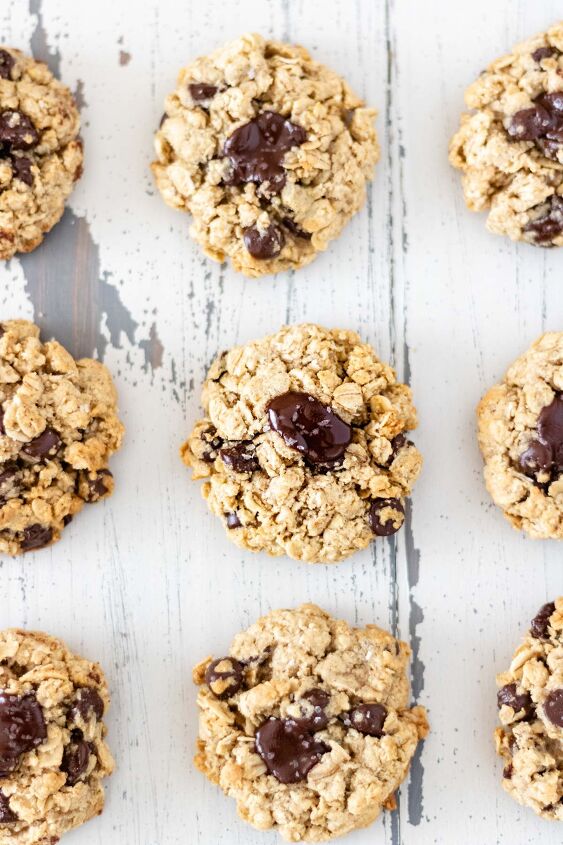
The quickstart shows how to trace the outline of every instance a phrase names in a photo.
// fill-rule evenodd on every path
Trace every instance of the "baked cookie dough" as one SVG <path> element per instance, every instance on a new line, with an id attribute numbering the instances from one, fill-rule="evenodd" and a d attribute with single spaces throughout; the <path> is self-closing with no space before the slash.
<path id="1" fill-rule="evenodd" d="M 211 510 L 222 519 L 229 537 L 242 548 L 313 562 L 336 562 L 367 546 L 374 537 L 394 534 L 404 522 L 404 502 L 421 470 L 422 456 L 406 436 L 418 423 L 409 388 L 397 382 L 393 369 L 379 360 L 373 348 L 352 331 L 327 329 L 311 324 L 284 327 L 275 334 L 225 352 L 215 360 L 204 383 L 202 397 L 205 418 L 197 422 L 181 452 L 184 462 L 193 469 L 193 479 L 206 479 L 202 492 Z"/>
<path id="2" fill-rule="evenodd" d="M 497 677 L 499 716 L 502 726 L 495 731 L 497 753 L 504 759 L 503 788 L 521 804 L 531 807 L 536 813 L 547 819 L 563 821 L 563 596 L 540 608 L 524 641 L 516 651 L 508 671 Z"/>
<path id="3" fill-rule="evenodd" d="M 367 184 L 380 153 L 373 123 L 376 111 L 367 108 L 336 73 L 312 59 L 304 48 L 266 40 L 258 34 L 248 34 L 181 69 L 176 90 L 165 100 L 165 112 L 155 138 L 156 160 L 152 166 L 159 192 L 168 205 L 188 212 L 194 217 L 190 232 L 208 256 L 220 262 L 230 258 L 234 269 L 252 277 L 304 266 L 326 247 L 364 203 Z"/>
<path id="4" fill-rule="evenodd" d="M 117 394 L 109 372 L 101 363 L 90 359 L 75 360 L 57 341 L 41 342 L 38 327 L 24 319 L 0 322 L 0 553 L 14 555 L 41 548 L 58 540 L 63 529 L 86 503 L 95 502 L 113 493 L 114 482 L 107 460 L 121 445 L 123 427 L 117 415 Z"/>
<path id="5" fill-rule="evenodd" d="M 563 539 L 563 333 L 551 332 L 543 335 L 509 368 L 503 381 L 489 390 L 478 405 L 478 437 L 485 463 L 484 474 L 487 488 L 496 504 L 500 506 L 508 520 L 518 529 L 522 529 L 534 538 Z"/>
<path id="6" fill-rule="evenodd" d="M 227 656 L 214 660 L 207 658 L 194 669 L 194 681 L 200 686 L 198 701 L 200 716 L 197 768 L 237 802 L 238 815 L 258 829 L 276 828 L 287 841 L 323 842 L 374 822 L 382 808 L 395 808 L 394 793 L 406 776 L 418 743 L 429 731 L 424 707 L 410 707 L 407 667 L 411 649 L 375 625 L 354 629 L 310 603 L 293 610 L 274 610 L 235 638 Z"/>
<path id="7" fill-rule="evenodd" d="M 113 760 L 105 741 L 106 729 L 102 718 L 109 705 L 108 687 L 100 666 L 71 653 L 63 642 L 43 633 L 9 629 L 0 632 L 0 841 L 6 845 L 46 845 L 57 842 L 60 836 L 102 812 L 104 801 L 102 779 L 113 772 Z"/>
<path id="8" fill-rule="evenodd" d="M 18 252 L 30 252 L 40 244 L 45 234 L 58 222 L 64 211 L 64 205 L 82 171 L 82 142 L 78 136 L 80 125 L 78 109 L 69 89 L 56 79 L 45 64 L 37 61 L 12 48 L 2 47 L 0 51 L 0 259 L 8 259 Z"/>
<path id="9" fill-rule="evenodd" d="M 462 115 L 460 128 L 450 143 L 450 162 L 463 171 L 462 182 L 466 205 L 473 211 L 488 210 L 487 228 L 494 233 L 541 246 L 563 246 L 563 21 L 514 48 L 511 53 L 493 62 L 466 91 L 465 100 L 472 113 Z"/>

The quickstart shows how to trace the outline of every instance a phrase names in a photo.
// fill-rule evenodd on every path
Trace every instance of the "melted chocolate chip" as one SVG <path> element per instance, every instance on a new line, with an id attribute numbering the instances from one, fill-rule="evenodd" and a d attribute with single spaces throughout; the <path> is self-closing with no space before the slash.
<path id="1" fill-rule="evenodd" d="M 558 394 L 550 404 L 542 409 L 539 416 L 537 426 L 539 437 L 541 441 L 550 445 L 555 453 L 563 444 L 563 394 Z"/>
<path id="2" fill-rule="evenodd" d="M 92 717 L 99 721 L 102 717 L 104 713 L 104 701 L 95 689 L 88 687 L 84 687 L 77 691 L 75 702 L 71 714 L 74 720 L 78 714 L 84 722 L 88 722 Z"/>
<path id="3" fill-rule="evenodd" d="M 88 767 L 91 750 L 90 745 L 83 739 L 80 731 L 74 731 L 73 741 L 64 749 L 61 770 L 67 774 L 67 785 L 72 786 L 76 784 L 80 778 L 86 771 Z"/>
<path id="4" fill-rule="evenodd" d="M 277 256 L 281 251 L 285 243 L 285 238 L 282 231 L 276 224 L 271 223 L 266 230 L 262 231 L 255 226 L 250 227 L 244 230 L 243 239 L 247 250 L 253 257 L 259 260 L 266 260 Z"/>
<path id="5" fill-rule="evenodd" d="M 218 90 L 216 86 L 204 83 L 191 83 L 188 87 L 193 100 L 198 102 L 208 100 L 214 97 Z"/>
<path id="6" fill-rule="evenodd" d="M 28 551 L 40 549 L 48 545 L 51 541 L 54 533 L 50 527 L 39 524 L 34 524 L 25 528 L 23 532 L 23 537 L 21 541 L 21 547 L 22 551 Z"/>
<path id="7" fill-rule="evenodd" d="M 21 697 L 0 692 L 0 777 L 6 777 L 17 768 L 21 755 L 39 746 L 48 737 L 42 709 L 32 693 Z"/>
<path id="8" fill-rule="evenodd" d="M 90 478 L 87 474 L 86 478 L 85 493 L 84 500 L 89 503 L 92 503 L 98 501 L 109 493 L 111 488 L 108 483 L 107 479 L 113 477 L 111 472 L 107 469 L 102 469 L 97 472 L 95 478 Z"/>
<path id="9" fill-rule="evenodd" d="M 347 726 L 355 729 L 363 734 L 378 738 L 382 736 L 384 732 L 383 728 L 387 715 L 387 711 L 385 707 L 376 703 L 358 705 L 342 715 L 342 722 Z"/>
<path id="10" fill-rule="evenodd" d="M 534 638 L 541 639 L 546 639 L 547 631 L 550 617 L 555 612 L 555 605 L 552 601 L 543 605 L 531 622 L 531 634 Z"/>
<path id="11" fill-rule="evenodd" d="M 517 715 L 522 710 L 527 719 L 532 714 L 534 709 L 532 700 L 529 694 L 525 692 L 519 694 L 515 682 L 504 686 L 497 692 L 497 705 L 499 709 L 504 705 L 511 707 Z"/>
<path id="12" fill-rule="evenodd" d="M 36 146 L 39 140 L 39 135 L 34 125 L 29 117 L 20 111 L 7 109 L 0 113 L 0 148 L 5 152 L 9 152 L 17 150 L 28 150 Z"/>
<path id="13" fill-rule="evenodd" d="M 519 458 L 520 468 L 528 475 L 534 477 L 539 473 L 558 476 L 563 470 L 563 395 L 558 393 L 552 402 L 541 410 L 538 419 L 537 427 L 538 437 L 530 442 L 527 448 Z"/>
<path id="14" fill-rule="evenodd" d="M 246 441 L 242 441 L 234 446 L 221 449 L 219 453 L 225 465 L 234 472 L 241 473 L 251 473 L 259 469 L 259 465 L 252 442 Z"/>
<path id="15" fill-rule="evenodd" d="M 14 178 L 15 177 L 29 186 L 33 185 L 33 175 L 31 171 L 31 160 L 25 156 L 19 156 L 17 157 L 12 157 L 11 161 Z"/>
<path id="16" fill-rule="evenodd" d="M 537 97 L 532 107 L 518 111 L 511 118 L 507 128 L 508 136 L 514 140 L 534 141 L 541 153 L 551 159 L 557 160 L 560 146 L 563 141 L 563 92 L 554 92 Z"/>
<path id="17" fill-rule="evenodd" d="M 383 517 L 383 511 L 389 508 L 396 512 L 404 515 L 404 508 L 399 499 L 395 498 L 380 498 L 372 501 L 368 514 L 369 524 L 374 535 L 379 536 L 390 536 L 397 532 L 402 526 L 403 520 L 398 520 L 396 515 Z M 399 521 L 399 525 L 394 524 Z"/>
<path id="18" fill-rule="evenodd" d="M 279 193 L 285 184 L 286 176 L 283 161 L 285 154 L 293 147 L 303 144 L 307 137 L 304 129 L 286 119 L 281 115 L 272 111 L 266 111 L 253 120 L 236 129 L 224 144 L 224 153 L 230 160 L 232 167 L 232 173 L 226 184 L 237 185 L 249 182 L 260 184 L 267 183 L 267 189 L 270 194 Z"/>
<path id="19" fill-rule="evenodd" d="M 543 46 L 535 50 L 531 55 L 534 60 L 539 63 L 544 59 L 550 57 L 554 55 L 558 52 L 554 47 L 547 46 Z"/>
<path id="20" fill-rule="evenodd" d="M 329 718 L 325 711 L 330 699 L 329 693 L 319 688 L 314 688 L 303 694 L 301 701 L 305 703 L 300 706 L 304 715 L 292 720 L 305 731 L 313 733 L 324 729 L 328 724 Z"/>
<path id="21" fill-rule="evenodd" d="M 8 799 L 1 789 L 0 792 L 0 824 L 8 824 L 16 822 L 18 819 L 17 815 L 11 810 Z"/>
<path id="22" fill-rule="evenodd" d="M 235 512 L 225 514 L 226 522 L 228 529 L 234 529 L 243 526 Z"/>
<path id="23" fill-rule="evenodd" d="M 5 79 L 11 79 L 11 72 L 13 67 L 15 63 L 15 59 L 13 57 L 8 51 L 1 49 L 0 52 L 0 78 Z"/>
<path id="24" fill-rule="evenodd" d="M 306 730 L 302 729 L 296 720 L 271 718 L 263 723 L 256 732 L 255 745 L 256 750 L 270 772 L 279 782 L 288 784 L 305 780 L 309 772 L 330 749 L 325 743 L 315 740 L 313 734 Z"/>
<path id="25" fill-rule="evenodd" d="M 546 210 L 537 217 L 528 222 L 524 227 L 524 231 L 531 234 L 535 242 L 540 245 L 550 245 L 554 238 L 560 235 L 563 231 L 563 198 L 557 195 L 553 195 L 549 198 Z"/>
<path id="26" fill-rule="evenodd" d="M 295 236 L 302 239 L 310 240 L 312 236 L 312 233 L 306 231 L 299 227 L 291 217 L 286 216 L 282 218 L 282 222 L 286 229 L 287 229 Z"/>
<path id="27" fill-rule="evenodd" d="M 352 428 L 329 407 L 307 393 L 290 391 L 274 398 L 268 405 L 268 413 L 270 425 L 283 439 L 288 446 L 298 451 L 314 464 L 327 464 L 341 459 L 352 438 Z"/>
<path id="28" fill-rule="evenodd" d="M 36 460 L 42 460 L 46 458 L 55 456 L 61 446 L 62 441 L 58 433 L 53 429 L 48 427 L 38 436 L 23 446 L 22 451 L 23 456 Z"/>
<path id="29" fill-rule="evenodd" d="M 209 664 L 205 673 L 205 680 L 211 691 L 218 699 L 223 700 L 235 695 L 243 686 L 244 674 L 244 667 L 239 661 L 231 657 L 224 657 L 216 660 Z"/>
<path id="30" fill-rule="evenodd" d="M 528 475 L 535 476 L 538 471 L 543 470 L 550 470 L 553 462 L 553 452 L 550 445 L 537 440 L 533 440 L 522 454 L 519 460 L 520 466 L 524 473 Z"/>
<path id="31" fill-rule="evenodd" d="M 548 720 L 555 726 L 563 728 L 563 689 L 556 689 L 549 694 L 544 704 L 544 713 Z"/>

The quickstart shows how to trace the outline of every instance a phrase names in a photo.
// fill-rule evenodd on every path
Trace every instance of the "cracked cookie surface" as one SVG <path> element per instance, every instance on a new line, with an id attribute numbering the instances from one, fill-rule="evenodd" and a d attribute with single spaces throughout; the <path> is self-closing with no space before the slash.
<path id="1" fill-rule="evenodd" d="M 563 596 L 541 607 L 531 623 L 530 630 L 515 653 L 508 671 L 497 677 L 499 717 L 502 725 L 495 733 L 497 753 L 504 759 L 503 788 L 521 804 L 531 807 L 536 813 L 547 819 L 563 821 Z"/>
<path id="2" fill-rule="evenodd" d="M 517 46 L 508 54 L 494 61 L 466 91 L 465 100 L 472 113 L 462 115 L 460 128 L 451 141 L 450 162 L 462 171 L 462 185 L 467 206 L 474 211 L 488 210 L 487 228 L 492 232 L 540 246 L 563 246 L 563 22 Z"/>
<path id="3" fill-rule="evenodd" d="M 166 204 L 192 214 L 191 234 L 211 258 L 220 261 L 230 259 L 235 270 L 254 277 L 303 266 L 326 248 L 364 203 L 367 183 L 380 153 L 373 123 L 376 112 L 365 106 L 336 73 L 312 59 L 304 48 L 270 41 L 250 33 L 181 69 L 176 90 L 167 97 L 162 121 L 155 138 L 156 160 L 152 166 L 158 188 Z"/>
<path id="4" fill-rule="evenodd" d="M 113 772 L 113 759 L 105 741 L 106 729 L 103 716 L 109 705 L 109 695 L 106 681 L 100 666 L 71 653 L 62 641 L 39 632 L 9 629 L 0 632 L 0 842 L 6 845 L 48 845 L 59 841 L 60 836 L 102 812 L 104 801 L 102 780 Z"/>
<path id="5" fill-rule="evenodd" d="M 40 548 L 58 540 L 64 527 L 85 504 L 97 501 L 113 493 L 114 483 L 107 460 L 120 446 L 124 429 L 117 415 L 117 395 L 111 376 L 104 365 L 92 359 L 75 360 L 56 340 L 41 343 L 38 327 L 24 319 L 0 322 L 0 553 L 15 555 Z"/>
<path id="6" fill-rule="evenodd" d="M 485 463 L 484 474 L 487 488 L 496 504 L 500 506 L 508 520 L 517 528 L 525 531 L 533 538 L 563 539 L 563 333 L 550 332 L 543 335 L 509 368 L 503 381 L 489 390 L 478 406 L 478 437 Z"/>
<path id="7" fill-rule="evenodd" d="M 205 479 L 202 492 L 212 512 L 221 518 L 231 539 L 241 547 L 311 562 L 335 562 L 367 546 L 375 536 L 388 536 L 399 530 L 404 520 L 404 503 L 421 469 L 421 455 L 405 435 L 418 424 L 409 387 L 397 382 L 393 369 L 379 360 L 373 348 L 353 332 L 304 324 L 284 327 L 275 334 L 222 353 L 211 366 L 201 394 L 206 418 L 198 421 L 181 451 L 184 462 L 193 469 L 193 479 Z"/>
<path id="8" fill-rule="evenodd" d="M 287 841 L 322 842 L 373 822 L 384 808 L 394 808 L 394 793 L 405 777 L 419 741 L 427 735 L 428 727 L 424 707 L 409 707 L 408 663 L 410 647 L 374 625 L 356 629 L 309 603 L 296 609 L 272 611 L 233 640 L 228 656 L 214 660 L 207 658 L 194 669 L 194 681 L 199 685 L 198 704 L 200 715 L 197 767 L 237 803 L 238 815 L 258 829 L 276 828 Z"/>
<path id="9" fill-rule="evenodd" d="M 64 211 L 64 205 L 82 171 L 82 143 L 79 137 L 80 120 L 77 106 L 69 89 L 56 79 L 45 64 L 37 61 L 12 48 L 0 47 L 0 259 L 8 259 L 18 252 L 29 252 L 40 244 L 45 234 L 58 222 Z"/>

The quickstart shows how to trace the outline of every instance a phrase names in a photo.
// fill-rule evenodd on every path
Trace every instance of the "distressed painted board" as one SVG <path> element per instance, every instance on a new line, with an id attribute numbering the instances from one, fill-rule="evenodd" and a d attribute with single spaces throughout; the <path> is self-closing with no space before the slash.
<path id="1" fill-rule="evenodd" d="M 563 588 L 562 550 L 555 542 L 530 542 L 512 530 L 487 498 L 475 439 L 474 408 L 481 394 L 543 330 L 563 328 L 563 252 L 517 246 L 486 233 L 483 219 L 465 211 L 457 176 L 447 167 L 447 142 L 458 121 L 463 89 L 493 56 L 562 16 L 558 0 L 474 0 L 468 6 L 446 0 L 241 0 L 237 2 L 157 0 L 1 0 L 1 39 L 45 59 L 77 93 L 82 109 L 87 167 L 63 220 L 36 252 L 0 268 L 0 314 L 33 318 L 77 355 L 97 354 L 116 375 L 128 436 L 113 464 L 118 487 L 111 500 L 83 512 L 55 548 L 0 563 L 0 626 L 27 626 L 55 633 L 106 667 L 113 691 L 109 736 L 118 762 L 103 817 L 68 836 L 68 845 L 274 845 L 276 835 L 255 833 L 237 820 L 233 806 L 190 765 L 196 725 L 190 666 L 209 653 L 223 653 L 232 635 L 270 608 L 312 601 L 356 623 L 379 622 L 411 641 L 413 695 L 429 708 L 433 731 L 400 794 L 400 809 L 346 840 L 351 845 L 483 845 L 560 844 L 561 831 L 513 803 L 502 790 L 491 738 L 496 719 L 494 675 L 507 666 L 514 645 L 536 608 Z M 243 553 L 228 543 L 178 458 L 178 448 L 198 412 L 198 390 L 216 351 L 301 319 L 358 329 L 412 383 L 422 422 L 415 438 L 426 459 L 404 531 L 339 565 L 315 567 Z M 250 27 L 277 38 L 299 41 L 343 74 L 380 112 L 378 124 L 383 153 L 366 207 L 325 255 L 302 271 L 251 282 L 204 258 L 188 238 L 186 217 L 163 206 L 151 182 L 152 133 L 180 65 Z"/>

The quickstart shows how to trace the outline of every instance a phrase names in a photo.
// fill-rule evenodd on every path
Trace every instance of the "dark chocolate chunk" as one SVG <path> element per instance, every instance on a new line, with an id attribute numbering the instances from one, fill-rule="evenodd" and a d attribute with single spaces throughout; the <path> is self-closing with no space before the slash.
<path id="1" fill-rule="evenodd" d="M 552 724 L 563 729 L 563 689 L 559 688 L 550 692 L 545 701 L 543 709 L 546 717 Z"/>
<path id="2" fill-rule="evenodd" d="M 384 706 L 376 703 L 367 703 L 356 706 L 349 711 L 343 714 L 342 719 L 343 723 L 347 726 L 355 729 L 363 734 L 378 738 L 382 736 L 384 732 L 383 728 L 387 715 L 387 711 Z"/>
<path id="3" fill-rule="evenodd" d="M 53 530 L 48 526 L 44 526 L 40 524 L 34 524 L 25 528 L 23 532 L 23 536 L 21 542 L 21 547 L 23 551 L 37 550 L 46 546 L 51 542 L 53 535 Z"/>
<path id="4" fill-rule="evenodd" d="M 525 225 L 524 231 L 531 234 L 535 242 L 540 245 L 550 245 L 553 239 L 558 236 L 563 232 L 563 198 L 557 195 L 553 195 L 548 201 L 546 210 Z"/>
<path id="5" fill-rule="evenodd" d="M 314 688 L 304 693 L 300 702 L 303 715 L 292 720 L 304 730 L 313 733 L 324 729 L 328 724 L 329 718 L 325 710 L 330 700 L 330 695 L 325 691 L 319 688 Z"/>
<path id="6" fill-rule="evenodd" d="M 271 718 L 264 722 L 257 730 L 255 740 L 255 748 L 270 773 L 279 781 L 286 784 L 299 782 L 305 780 L 309 772 L 331 748 L 327 745 L 315 739 L 312 733 L 302 728 L 296 720 Z"/>
<path id="7" fill-rule="evenodd" d="M 257 459 L 254 447 L 251 441 L 243 441 L 231 447 L 222 448 L 219 453 L 224 464 L 231 470 L 238 473 L 251 473 L 259 469 L 259 463 Z"/>
<path id="8" fill-rule="evenodd" d="M 291 391 L 271 399 L 268 408 L 269 424 L 283 439 L 288 446 L 298 451 L 311 462 L 315 464 L 329 464 L 342 458 L 352 438 L 352 427 L 339 417 L 331 408 L 307 393 Z"/>
<path id="9" fill-rule="evenodd" d="M 88 767 L 91 750 L 89 744 L 83 739 L 80 731 L 74 731 L 71 743 L 64 748 L 61 770 L 67 774 L 67 785 L 72 786 L 76 784 L 80 778 L 86 771 Z"/>
<path id="10" fill-rule="evenodd" d="M 192 83 L 188 86 L 192 99 L 197 102 L 209 100 L 214 97 L 218 90 L 216 86 L 204 83 Z"/>
<path id="11" fill-rule="evenodd" d="M 539 48 L 538 48 L 531 54 L 534 61 L 540 63 L 544 59 L 550 57 L 554 55 L 558 52 L 554 47 L 548 46 L 544 46 Z"/>
<path id="12" fill-rule="evenodd" d="M 262 231 L 255 226 L 250 227 L 244 230 L 243 239 L 247 250 L 253 257 L 259 260 L 266 260 L 276 257 L 281 251 L 285 243 L 285 238 L 281 229 L 276 224 L 272 223 L 266 229 Z"/>
<path id="13" fill-rule="evenodd" d="M 16 822 L 18 819 L 17 815 L 11 810 L 7 796 L 0 789 L 0 824 L 8 824 Z"/>
<path id="14" fill-rule="evenodd" d="M 499 709 L 504 705 L 511 707 L 516 714 L 524 711 L 525 718 L 529 718 L 534 713 L 534 708 L 532 700 L 528 692 L 518 693 L 516 684 L 512 683 L 504 686 L 497 692 L 497 705 Z"/>
<path id="15" fill-rule="evenodd" d="M 392 510 L 404 515 L 404 508 L 399 499 L 393 498 L 379 498 L 372 501 L 369 511 L 368 516 L 371 529 L 374 535 L 379 536 L 390 536 L 397 532 L 402 526 L 403 520 L 397 520 L 397 516 L 389 517 L 383 517 L 383 511 L 390 507 Z M 399 525 L 395 525 L 395 521 L 400 521 Z"/>
<path id="16" fill-rule="evenodd" d="M 71 717 L 75 720 L 79 714 L 84 722 L 88 722 L 93 717 L 98 721 L 103 717 L 104 711 L 104 704 L 103 700 L 99 694 L 94 688 L 88 687 L 84 687 L 77 690 L 76 698 L 71 713 Z"/>
<path id="17" fill-rule="evenodd" d="M 11 163 L 14 177 L 25 183 L 30 187 L 33 183 L 33 176 L 31 169 L 32 162 L 27 156 L 12 156 Z"/>
<path id="18" fill-rule="evenodd" d="M 225 514 L 226 521 L 228 529 L 233 529 L 243 526 L 235 512 Z"/>
<path id="19" fill-rule="evenodd" d="M 6 777 L 17 768 L 21 755 L 39 746 L 48 737 L 42 708 L 33 693 L 22 696 L 0 693 L 0 777 Z"/>
<path id="20" fill-rule="evenodd" d="M 252 182 L 259 184 L 267 183 L 267 190 L 269 194 L 279 193 L 285 184 L 286 176 L 282 161 L 288 150 L 305 142 L 307 136 L 303 128 L 291 122 L 276 112 L 267 111 L 235 130 L 225 143 L 223 152 L 230 160 L 232 167 L 232 173 L 226 184 L 237 185 Z"/>
<path id="21" fill-rule="evenodd" d="M 282 218 L 282 222 L 286 229 L 287 229 L 295 236 L 302 239 L 310 240 L 312 236 L 312 233 L 306 231 L 299 227 L 291 217 L 287 216 Z"/>
<path id="22" fill-rule="evenodd" d="M 531 627 L 530 632 L 533 637 L 539 639 L 546 639 L 547 631 L 550 617 L 555 612 L 555 606 L 554 602 L 550 602 L 543 605 L 531 622 Z"/>
<path id="23" fill-rule="evenodd" d="M 56 455 L 62 444 L 61 436 L 52 428 L 47 427 L 42 433 L 22 447 L 22 456 L 39 461 Z"/>
<path id="24" fill-rule="evenodd" d="M 11 152 L 17 150 L 28 150 L 36 146 L 39 140 L 39 134 L 30 118 L 22 112 L 18 110 L 6 109 L 0 113 L 0 149 L 4 151 Z"/>
<path id="25" fill-rule="evenodd" d="M 244 668 L 242 664 L 234 658 L 227 656 L 216 660 L 209 664 L 205 673 L 205 680 L 211 691 L 218 699 L 223 700 L 235 695 L 243 686 L 244 674 Z"/>
<path id="26" fill-rule="evenodd" d="M 5 79 L 11 79 L 11 72 L 15 64 L 15 60 L 13 56 L 7 51 L 3 49 L 0 49 L 0 78 Z"/>

